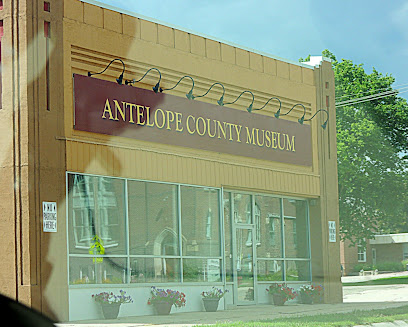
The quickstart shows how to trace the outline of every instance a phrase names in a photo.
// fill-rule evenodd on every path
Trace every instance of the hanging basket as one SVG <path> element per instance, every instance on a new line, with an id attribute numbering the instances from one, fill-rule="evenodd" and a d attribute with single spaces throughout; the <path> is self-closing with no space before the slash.
<path id="1" fill-rule="evenodd" d="M 162 301 L 157 301 L 159 302 L 154 302 L 153 304 L 157 314 L 160 315 L 169 315 L 173 304 L 168 302 Z"/>
<path id="2" fill-rule="evenodd" d="M 106 303 L 101 303 L 101 306 L 104 318 L 107 319 L 116 319 L 118 316 L 121 304 L 122 303 L 114 303 L 110 304 Z"/>
<path id="3" fill-rule="evenodd" d="M 203 301 L 204 307 L 206 311 L 207 312 L 215 312 L 217 311 L 220 299 L 218 298 L 204 298 L 202 299 Z"/>

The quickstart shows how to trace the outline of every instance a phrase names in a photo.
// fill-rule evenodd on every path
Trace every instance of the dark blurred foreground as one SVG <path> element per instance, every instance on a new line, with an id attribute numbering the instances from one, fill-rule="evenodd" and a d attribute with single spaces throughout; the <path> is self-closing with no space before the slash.
<path id="1" fill-rule="evenodd" d="M 20 327 L 32 326 L 39 327 L 55 327 L 54 322 L 37 311 L 30 308 L 10 298 L 0 294 L 0 306 L 5 314 L 3 317 L 4 321 L 3 323 L 7 320 L 7 325 L 11 326 Z"/>

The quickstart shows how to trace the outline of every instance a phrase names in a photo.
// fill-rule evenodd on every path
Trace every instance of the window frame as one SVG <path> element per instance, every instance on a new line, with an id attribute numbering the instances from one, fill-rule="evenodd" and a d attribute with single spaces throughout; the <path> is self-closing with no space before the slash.
<path id="1" fill-rule="evenodd" d="M 126 282 L 118 284 L 113 283 L 108 285 L 144 286 L 153 284 L 150 282 L 146 282 L 142 283 L 132 282 L 131 269 L 131 260 L 139 258 L 144 259 L 174 259 L 178 260 L 178 267 L 179 277 L 177 281 L 154 281 L 155 284 L 180 284 L 180 283 L 192 285 L 196 284 L 213 285 L 224 284 L 225 280 L 225 265 L 223 255 L 224 248 L 223 245 L 224 240 L 223 233 L 223 208 L 221 207 L 223 203 L 223 188 L 187 184 L 156 181 L 92 174 L 88 174 L 69 171 L 66 171 L 66 206 L 67 260 L 68 269 L 67 278 L 67 283 L 69 288 L 75 288 L 87 286 L 96 287 L 94 286 L 106 285 L 106 283 L 93 283 L 76 285 L 71 281 L 70 262 L 71 258 L 92 258 L 94 262 L 100 258 L 106 259 L 113 258 L 122 258 L 126 259 Z M 72 229 L 69 222 L 70 212 L 74 209 L 69 207 L 69 195 L 70 197 L 69 181 L 70 175 L 74 176 L 76 175 L 123 180 L 125 185 L 124 188 L 125 206 L 124 211 L 125 241 L 126 245 L 125 254 L 111 254 L 107 255 L 81 254 L 70 253 L 70 233 L 72 233 Z M 134 255 L 130 254 L 130 239 L 129 218 L 129 198 L 128 181 L 137 181 L 139 182 L 175 185 L 177 189 L 177 211 L 178 233 L 179 255 Z M 181 188 L 181 186 L 197 188 L 203 188 L 216 190 L 217 194 L 218 207 L 219 232 L 218 232 L 220 251 L 219 256 L 193 256 L 183 255 L 182 250 Z M 219 260 L 220 264 L 220 281 L 214 282 L 209 280 L 203 281 L 183 281 L 183 259 Z M 211 216 L 213 220 L 216 215 Z"/>
<path id="2" fill-rule="evenodd" d="M 283 280 L 279 281 L 257 281 L 258 284 L 281 282 L 299 283 L 310 282 L 312 281 L 312 268 L 311 245 L 310 220 L 310 206 L 308 198 L 302 198 L 294 196 L 288 196 L 264 193 L 260 192 L 254 192 L 232 189 L 223 189 L 224 193 L 230 193 L 230 208 L 232 203 L 234 200 L 234 194 L 250 195 L 250 202 L 254 204 L 256 196 L 265 196 L 279 199 L 280 203 L 280 216 L 275 218 L 269 217 L 269 219 L 279 219 L 281 224 L 281 235 L 282 257 L 267 258 L 263 257 L 258 258 L 256 245 L 255 249 L 254 263 L 255 261 L 258 267 L 258 261 L 282 261 L 282 268 L 284 271 L 283 276 Z M 307 228 L 307 248 L 308 258 L 292 257 L 286 255 L 285 238 L 285 219 L 295 219 L 297 218 L 284 214 L 284 199 L 291 200 L 299 200 L 305 202 L 305 216 Z M 308 262 L 308 273 L 310 280 L 298 281 L 287 280 L 286 271 L 286 264 L 291 261 Z M 254 230 L 256 230 L 256 223 L 254 220 L 254 211 L 253 209 L 252 220 L 250 224 L 236 221 L 235 212 L 232 214 L 231 223 L 233 225 L 243 226 L 248 225 L 254 226 Z M 230 284 L 232 282 L 226 282 Z M 256 274 L 258 277 L 258 272 Z"/>

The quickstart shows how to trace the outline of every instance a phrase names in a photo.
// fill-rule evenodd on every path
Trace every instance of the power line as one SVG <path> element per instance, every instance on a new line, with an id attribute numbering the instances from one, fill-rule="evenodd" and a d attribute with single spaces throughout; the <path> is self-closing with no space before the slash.
<path id="1" fill-rule="evenodd" d="M 363 97 L 367 99 L 365 99 L 359 98 L 353 100 L 355 101 L 345 101 L 342 103 L 336 103 L 336 108 L 344 107 L 345 106 L 352 105 L 365 102 L 374 100 L 386 97 L 404 93 L 408 92 L 408 90 L 406 90 L 401 92 L 395 91 L 391 93 L 385 94 L 383 93 L 388 93 L 386 92 L 380 93 L 376 95 L 374 95 L 370 97 Z M 383 94 L 384 95 L 378 96 L 381 94 Z"/>
<path id="2" fill-rule="evenodd" d="M 389 88 L 387 87 L 384 88 L 372 89 L 365 91 L 359 92 L 355 94 L 341 95 L 343 96 L 337 97 L 336 98 L 336 99 L 340 99 L 346 97 L 359 96 L 357 95 L 369 93 L 375 91 L 387 90 Z M 408 85 L 408 82 L 407 84 L 402 84 L 396 85 L 395 84 L 394 89 L 404 86 Z"/>
<path id="3" fill-rule="evenodd" d="M 391 95 L 398 94 L 399 91 L 408 88 L 408 87 L 407 87 L 396 90 L 391 90 L 384 92 L 374 94 L 362 97 L 352 99 L 344 101 L 338 102 L 337 101 L 336 105 L 341 105 L 354 102 L 356 101 L 368 99 L 373 98 L 384 95 Z"/>

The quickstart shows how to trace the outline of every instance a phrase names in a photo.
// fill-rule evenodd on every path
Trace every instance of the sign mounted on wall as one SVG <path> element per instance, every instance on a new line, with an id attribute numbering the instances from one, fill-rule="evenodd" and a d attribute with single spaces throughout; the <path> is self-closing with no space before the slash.
<path id="1" fill-rule="evenodd" d="M 187 99 L 167 94 L 159 93 L 126 85 L 121 85 L 111 82 L 90 77 L 74 74 L 74 91 L 75 107 L 74 130 L 84 131 L 131 138 L 153 142 L 231 154 L 265 160 L 308 166 L 312 165 L 311 138 L 310 126 L 262 115 Z"/>
<path id="2" fill-rule="evenodd" d="M 56 202 L 44 202 L 42 203 L 43 211 L 43 232 L 57 232 L 57 206 Z"/>
<path id="3" fill-rule="evenodd" d="M 329 232 L 329 242 L 336 242 L 336 222 L 334 221 L 330 221 L 328 222 Z"/>

